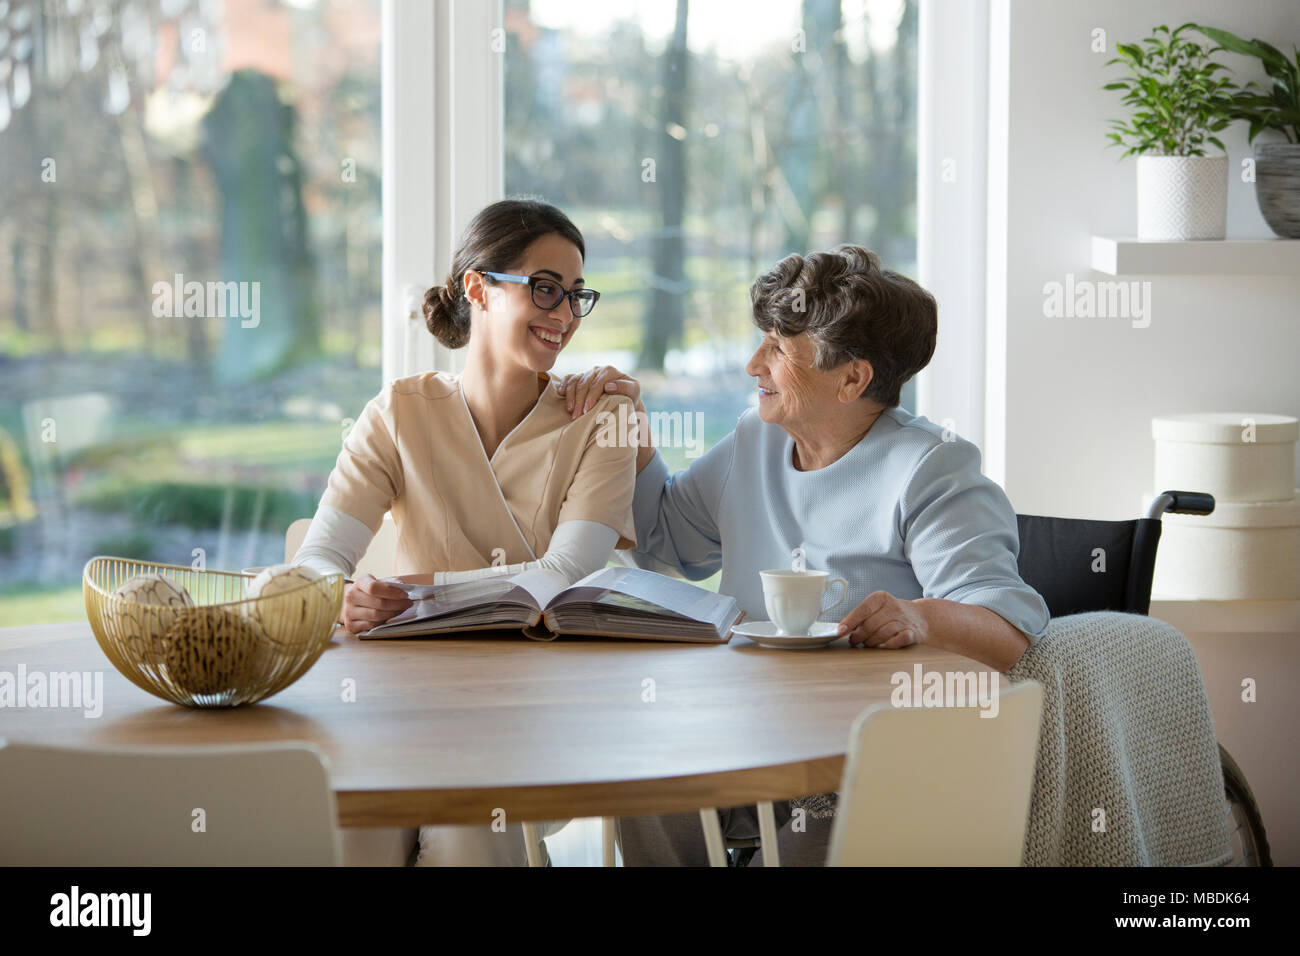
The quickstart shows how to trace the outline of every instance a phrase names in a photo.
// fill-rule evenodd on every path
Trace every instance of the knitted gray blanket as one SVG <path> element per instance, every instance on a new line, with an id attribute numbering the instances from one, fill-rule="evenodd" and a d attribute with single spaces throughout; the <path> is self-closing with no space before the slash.
<path id="1" fill-rule="evenodd" d="M 1023 856 L 1024 866 L 1160 866 L 1221 865 L 1231 858 L 1222 772 L 1209 704 L 1197 661 L 1187 639 L 1169 624 L 1144 616 L 1111 612 L 1093 612 L 1052 619 L 1047 631 L 1006 675 L 1013 682 L 1034 679 L 1044 686 L 1044 711 Z M 834 793 L 793 799 L 790 804 L 820 818 L 834 815 Z"/>

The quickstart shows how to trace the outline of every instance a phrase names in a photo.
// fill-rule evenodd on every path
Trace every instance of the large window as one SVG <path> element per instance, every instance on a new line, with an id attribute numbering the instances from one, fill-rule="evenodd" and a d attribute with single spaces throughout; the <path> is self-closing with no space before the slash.
<path id="1" fill-rule="evenodd" d="M 756 275 L 784 256 L 853 241 L 878 251 L 888 268 L 915 274 L 916 0 L 771 0 L 760 5 L 708 0 L 505 0 L 504 181 L 506 194 L 539 194 L 564 208 L 584 232 L 589 247 L 584 276 L 604 297 L 556 365 L 563 372 L 607 363 L 636 374 L 644 385 L 648 410 L 682 417 L 662 433 L 677 438 L 662 450 L 672 466 L 682 467 L 732 428 L 739 413 L 757 397 L 743 367 L 759 341 L 749 313 L 748 287 Z M 902 404 L 914 408 L 910 383 Z"/>
<path id="2" fill-rule="evenodd" d="M 56 3 L 0 3 L 0 471 L 0 625 L 82 618 L 81 567 L 96 553 L 226 569 L 280 560 L 287 524 L 313 513 L 351 417 L 380 389 L 380 0 L 121 0 Z"/>
<path id="3" fill-rule="evenodd" d="M 383 367 L 401 375 L 456 358 L 437 354 L 408 300 L 445 275 L 455 234 L 477 207 L 501 194 L 540 194 L 566 209 L 588 236 L 587 280 L 605 295 L 559 363 L 560 372 L 611 363 L 641 377 L 650 409 L 673 421 L 657 436 L 671 465 L 682 468 L 723 436 L 755 395 L 744 365 L 757 343 L 747 300 L 752 278 L 783 256 L 853 241 L 877 250 L 890 268 L 915 273 L 917 0 L 504 0 L 501 7 L 464 0 L 224 0 L 0 3 L 0 625 L 81 618 L 80 569 L 97 553 L 233 569 L 277 560 L 289 521 L 312 514 L 353 415 L 381 388 Z M 389 204 L 381 222 L 381 132 L 388 135 Z M 392 79 L 381 106 L 381 66 Z"/>

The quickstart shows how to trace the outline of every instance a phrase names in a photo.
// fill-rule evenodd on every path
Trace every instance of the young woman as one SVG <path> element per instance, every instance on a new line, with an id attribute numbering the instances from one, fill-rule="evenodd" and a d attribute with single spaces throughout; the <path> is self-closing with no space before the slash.
<path id="1" fill-rule="evenodd" d="M 423 307 L 429 331 L 448 349 L 468 345 L 463 373 L 427 372 L 390 381 L 366 406 L 347 437 L 295 563 L 350 575 L 390 509 L 398 532 L 395 575 L 408 584 L 447 584 L 541 567 L 561 573 L 571 582 L 605 566 L 614 549 L 634 546 L 631 504 L 635 480 L 635 446 L 598 441 L 597 415 L 574 419 L 550 383 L 549 371 L 599 297 L 582 279 L 585 246 L 581 233 L 559 209 L 537 200 L 507 199 L 484 208 L 466 228 L 445 284 L 428 290 Z M 420 865 L 525 864 L 521 826 L 494 833 L 486 821 L 484 826 L 420 828 Z M 346 591 L 341 622 L 351 633 L 363 632 L 409 607 L 404 590 L 362 573 Z M 618 412 L 616 402 L 631 404 L 626 396 L 608 396 L 605 408 Z M 564 822 L 544 828 L 554 833 Z"/>

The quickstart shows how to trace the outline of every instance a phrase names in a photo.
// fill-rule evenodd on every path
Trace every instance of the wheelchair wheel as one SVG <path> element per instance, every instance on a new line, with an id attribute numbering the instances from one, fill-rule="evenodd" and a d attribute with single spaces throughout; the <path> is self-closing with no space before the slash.
<path id="1" fill-rule="evenodd" d="M 1225 800 L 1225 809 L 1228 819 L 1233 856 L 1226 866 L 1272 866 L 1267 839 L 1258 807 L 1244 775 L 1232 757 L 1220 744 L 1219 749 L 1224 778 Z"/>

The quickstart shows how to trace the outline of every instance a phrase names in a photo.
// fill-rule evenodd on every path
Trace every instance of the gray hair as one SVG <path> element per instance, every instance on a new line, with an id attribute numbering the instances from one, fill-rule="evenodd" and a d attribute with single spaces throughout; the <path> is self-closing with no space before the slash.
<path id="1" fill-rule="evenodd" d="M 882 268 L 878 255 L 863 247 L 845 244 L 827 252 L 788 256 L 757 278 L 750 288 L 754 322 L 760 330 L 790 337 L 807 332 L 815 350 L 815 369 L 829 370 L 851 359 L 865 359 L 873 367 L 873 379 L 862 395 L 890 408 L 899 405 L 902 386 L 928 364 L 934 353 L 937 336 L 937 305 L 932 295 L 908 277 Z"/>

